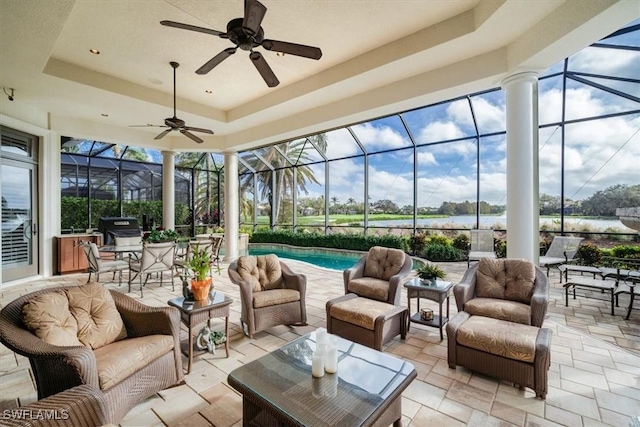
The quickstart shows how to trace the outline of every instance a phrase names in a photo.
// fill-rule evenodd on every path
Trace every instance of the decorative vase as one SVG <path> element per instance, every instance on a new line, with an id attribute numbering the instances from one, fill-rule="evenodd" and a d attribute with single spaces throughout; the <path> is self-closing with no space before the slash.
<path id="1" fill-rule="evenodd" d="M 202 281 L 194 280 L 191 281 L 191 287 L 193 292 L 193 296 L 194 300 L 198 301 L 207 300 L 208 298 L 212 283 L 212 278 L 209 277 Z"/>

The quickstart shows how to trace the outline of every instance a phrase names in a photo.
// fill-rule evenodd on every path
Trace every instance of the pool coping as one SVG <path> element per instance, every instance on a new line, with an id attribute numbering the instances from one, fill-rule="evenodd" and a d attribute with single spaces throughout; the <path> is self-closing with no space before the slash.
<path id="1" fill-rule="evenodd" d="M 313 247 L 297 246 L 279 243 L 249 243 L 248 248 L 246 249 L 255 248 L 267 248 L 295 250 L 328 254 L 357 255 L 361 257 L 368 255 L 368 251 L 360 251 L 343 249 L 319 247 Z M 299 260 L 292 260 L 295 261 L 300 262 L 320 269 L 332 271 L 344 271 L 342 270 L 337 270 L 319 266 L 315 264 Z M 414 263 L 424 264 L 429 262 L 423 258 L 413 256 L 406 254 L 411 257 Z"/>

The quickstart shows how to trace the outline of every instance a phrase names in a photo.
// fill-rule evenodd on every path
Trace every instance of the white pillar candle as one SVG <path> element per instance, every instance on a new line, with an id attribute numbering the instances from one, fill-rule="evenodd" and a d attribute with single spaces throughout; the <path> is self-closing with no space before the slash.
<path id="1" fill-rule="evenodd" d="M 321 328 L 323 327 L 316 329 L 316 341 L 318 344 L 325 343 L 326 343 L 327 339 L 327 332 L 326 328 Z"/>
<path id="2" fill-rule="evenodd" d="M 337 372 L 338 368 L 338 354 L 336 346 L 330 343 L 325 350 L 324 370 L 328 373 L 333 373 Z"/>
<path id="3" fill-rule="evenodd" d="M 324 355 L 320 353 L 314 353 L 312 357 L 312 376 L 318 378 L 323 376 L 325 371 L 324 362 Z"/>

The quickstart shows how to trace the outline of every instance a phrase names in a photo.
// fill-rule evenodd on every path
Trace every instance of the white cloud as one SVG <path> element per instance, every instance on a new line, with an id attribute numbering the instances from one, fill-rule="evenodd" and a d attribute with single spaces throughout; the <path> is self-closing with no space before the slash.
<path id="1" fill-rule="evenodd" d="M 420 151 L 417 157 L 419 166 L 434 165 L 438 163 L 435 158 L 434 154 L 430 152 Z"/>
<path id="2" fill-rule="evenodd" d="M 637 53 L 632 51 L 625 51 L 616 49 L 596 48 L 591 47 L 582 50 L 570 58 L 569 63 L 569 68 L 573 70 L 581 70 L 596 74 L 623 76 L 631 76 L 630 70 L 638 69 L 639 62 Z"/>
<path id="3" fill-rule="evenodd" d="M 460 129 L 453 121 L 435 121 L 427 124 L 420 132 L 417 138 L 418 144 L 454 139 L 464 136 L 463 132 Z"/>
<path id="4" fill-rule="evenodd" d="M 407 138 L 405 138 L 393 129 L 387 126 L 376 127 L 369 123 L 366 123 L 352 126 L 352 129 L 362 144 L 370 151 L 378 151 L 386 149 L 405 147 L 411 144 Z"/>

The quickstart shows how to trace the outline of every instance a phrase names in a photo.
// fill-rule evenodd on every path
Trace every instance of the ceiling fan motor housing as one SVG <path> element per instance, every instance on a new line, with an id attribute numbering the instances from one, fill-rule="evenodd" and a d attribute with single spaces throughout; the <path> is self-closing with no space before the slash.
<path id="1" fill-rule="evenodd" d="M 249 51 L 255 47 L 259 46 L 262 42 L 264 38 L 264 32 L 261 26 L 258 32 L 254 35 L 249 34 L 243 27 L 243 18 L 237 18 L 230 21 L 227 25 L 227 37 L 242 50 Z"/>
<path id="2" fill-rule="evenodd" d="M 173 118 L 166 118 L 164 121 L 165 125 L 174 128 L 180 127 L 184 127 L 185 125 L 185 121 L 180 119 L 176 117 L 171 117 Z"/>

